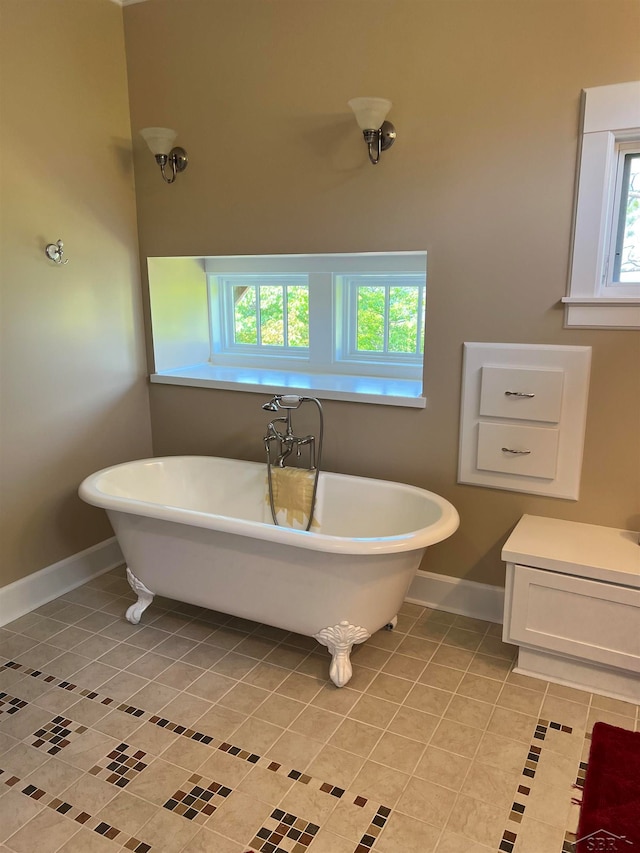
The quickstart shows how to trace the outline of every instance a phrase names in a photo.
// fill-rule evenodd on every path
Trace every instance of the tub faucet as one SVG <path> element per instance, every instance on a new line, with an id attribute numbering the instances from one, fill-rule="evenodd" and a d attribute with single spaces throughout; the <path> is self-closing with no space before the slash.
<path id="1" fill-rule="evenodd" d="M 267 424 L 267 431 L 263 439 L 267 455 L 271 457 L 271 444 L 277 441 L 278 454 L 272 463 L 278 467 L 284 467 L 285 461 L 291 454 L 298 440 L 293 434 L 290 415 L 289 412 L 287 416 L 276 418 Z M 276 423 L 284 423 L 286 427 L 284 432 L 280 430 L 276 427 Z"/>
<path id="2" fill-rule="evenodd" d="M 272 412 L 285 411 L 286 415 L 273 419 L 267 426 L 267 431 L 263 439 L 269 462 L 277 467 L 285 467 L 285 462 L 295 449 L 297 458 L 301 456 L 301 448 L 308 445 L 310 454 L 310 469 L 314 470 L 316 466 L 315 436 L 311 435 L 300 437 L 294 435 L 292 424 L 292 411 L 300 407 L 302 403 L 314 399 L 293 395 L 276 395 L 261 407 L 265 410 Z M 271 445 L 277 441 L 277 456 L 273 456 L 271 452 Z M 285 430 L 278 429 L 277 423 L 286 424 Z"/>
<path id="3" fill-rule="evenodd" d="M 309 470 L 314 472 L 312 494 L 306 532 L 310 530 L 314 515 L 323 443 L 323 425 L 324 421 L 321 403 L 317 398 L 300 396 L 291 394 L 278 394 L 266 403 L 262 405 L 262 409 L 271 412 L 285 411 L 286 415 L 274 418 L 267 426 L 266 433 L 263 438 L 267 460 L 267 470 L 269 501 L 274 524 L 279 525 L 274 499 L 272 472 L 272 467 L 285 468 L 285 462 L 295 449 L 297 458 L 301 456 L 301 447 L 308 447 L 310 460 Z M 313 402 L 318 409 L 319 429 L 316 453 L 316 437 L 312 434 L 301 437 L 295 436 L 292 427 L 292 411 L 299 408 L 303 402 Z M 277 428 L 279 423 L 285 424 L 285 429 Z M 271 450 L 275 441 L 276 456 Z"/>

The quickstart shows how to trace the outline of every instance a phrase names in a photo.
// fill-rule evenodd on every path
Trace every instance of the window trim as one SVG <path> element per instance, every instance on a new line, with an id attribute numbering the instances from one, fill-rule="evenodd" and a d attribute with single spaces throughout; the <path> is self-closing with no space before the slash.
<path id="1" fill-rule="evenodd" d="M 633 285 L 606 285 L 604 278 L 610 257 L 612 234 L 619 146 L 640 139 L 640 81 L 583 89 L 583 122 L 568 293 L 562 300 L 565 305 L 565 327 L 640 328 L 640 289 Z"/>
<path id="2" fill-rule="evenodd" d="M 216 307 L 219 311 L 219 323 L 221 338 L 216 343 L 216 352 L 243 357 L 246 354 L 264 355 L 265 352 L 290 358 L 308 358 L 309 346 L 294 346 L 290 344 L 268 345 L 268 350 L 263 349 L 266 345 L 259 343 L 255 344 L 237 343 L 235 339 L 233 298 L 232 291 L 235 286 L 234 279 L 238 274 L 219 275 L 216 285 L 218 296 L 217 306 L 210 302 L 210 312 Z M 268 285 L 270 280 L 284 287 L 297 286 L 309 287 L 308 277 L 300 274 L 263 274 L 253 273 L 241 276 L 243 280 L 252 286 Z M 286 297 L 284 298 L 283 315 L 286 329 Z M 260 318 L 260 311 L 257 307 L 256 320 Z M 212 354 L 214 351 L 214 340 L 212 340 Z M 259 325 L 256 333 L 261 336 Z M 211 321 L 212 329 L 214 326 L 213 315 Z"/>
<path id="3" fill-rule="evenodd" d="M 426 299 L 426 281 L 416 281 L 423 276 L 418 273 L 379 272 L 381 273 L 354 273 L 340 274 L 336 276 L 335 292 L 342 305 L 342 312 L 336 319 L 336 333 L 339 337 L 335 344 L 339 361 L 360 365 L 377 363 L 380 357 L 385 358 L 380 364 L 395 365 L 422 370 L 424 351 L 419 349 L 420 338 L 424 341 L 426 323 L 423 318 Z M 356 346 L 357 334 L 357 288 L 369 284 L 376 286 L 375 279 L 381 279 L 390 275 L 396 276 L 399 280 L 392 283 L 380 282 L 386 289 L 385 308 L 388 314 L 388 292 L 391 287 L 418 287 L 418 319 L 416 337 L 418 352 L 414 355 L 408 353 L 385 351 L 378 355 L 378 351 L 359 351 Z M 389 317 L 386 317 L 385 328 L 388 337 Z"/>

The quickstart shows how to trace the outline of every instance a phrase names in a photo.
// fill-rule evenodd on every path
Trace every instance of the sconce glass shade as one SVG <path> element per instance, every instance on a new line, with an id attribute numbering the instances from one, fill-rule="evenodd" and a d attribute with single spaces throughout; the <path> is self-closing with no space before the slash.
<path id="1" fill-rule="evenodd" d="M 367 97 L 357 97 L 348 101 L 348 106 L 350 106 L 354 113 L 358 124 L 361 130 L 378 130 L 384 121 L 393 103 L 385 98 Z"/>
<path id="2" fill-rule="evenodd" d="M 141 135 L 146 141 L 149 148 L 154 155 L 168 155 L 173 147 L 177 135 L 176 131 L 169 128 L 155 127 L 149 127 L 141 130 Z"/>

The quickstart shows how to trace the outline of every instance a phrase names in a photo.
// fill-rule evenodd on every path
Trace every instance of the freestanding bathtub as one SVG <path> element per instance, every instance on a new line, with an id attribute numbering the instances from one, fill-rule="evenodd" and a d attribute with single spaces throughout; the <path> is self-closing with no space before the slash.
<path id="1" fill-rule="evenodd" d="M 349 658 L 353 644 L 362 642 L 385 625 L 392 625 L 427 546 L 453 535 L 459 524 L 458 512 L 448 501 L 433 493 L 409 485 L 333 473 L 320 472 L 316 510 L 317 530 L 308 532 L 273 525 L 266 496 L 265 464 L 214 457 L 174 456 L 128 462 L 99 471 L 84 480 L 78 492 L 84 501 L 106 509 L 127 564 L 127 577 L 139 600 L 128 609 L 125 617 L 136 625 L 156 594 L 314 637 L 332 653 L 330 676 L 338 687 L 347 683 L 352 673 Z"/>

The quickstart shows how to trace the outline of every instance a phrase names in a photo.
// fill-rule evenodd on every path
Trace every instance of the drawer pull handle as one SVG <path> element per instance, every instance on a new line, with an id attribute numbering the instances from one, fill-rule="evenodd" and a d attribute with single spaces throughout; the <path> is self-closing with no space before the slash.
<path id="1" fill-rule="evenodd" d="M 505 447 L 501 447 L 502 452 L 503 452 L 515 455 L 526 455 L 531 454 L 532 450 L 523 450 L 513 449 Z"/>
<path id="2" fill-rule="evenodd" d="M 531 398 L 535 397 L 535 393 L 530 393 L 510 391 L 505 391 L 505 396 L 508 396 L 522 398 Z"/>

